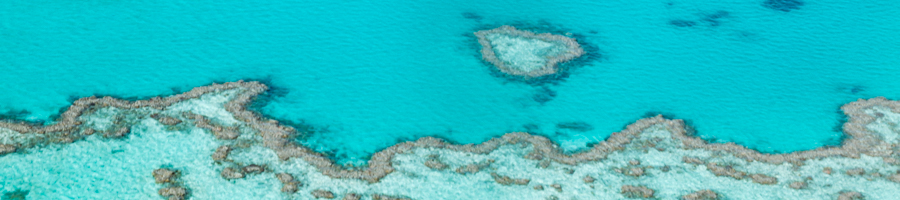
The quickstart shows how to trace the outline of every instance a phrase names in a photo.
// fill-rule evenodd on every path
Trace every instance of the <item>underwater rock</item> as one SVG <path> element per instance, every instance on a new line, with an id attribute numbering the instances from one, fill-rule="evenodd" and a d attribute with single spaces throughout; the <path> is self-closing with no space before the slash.
<path id="1" fill-rule="evenodd" d="M 628 176 L 637 177 L 644 175 L 644 169 L 640 167 L 632 167 L 628 168 L 625 168 L 628 170 L 623 171 L 624 174 Z"/>
<path id="2" fill-rule="evenodd" d="M 629 165 L 635 166 L 640 165 L 641 162 L 638 160 L 631 160 L 630 162 L 629 160 Z"/>
<path id="3" fill-rule="evenodd" d="M 714 163 L 708 163 L 706 166 L 714 175 L 719 176 L 726 176 L 734 178 L 739 180 L 743 179 L 746 175 L 746 173 L 744 172 L 738 171 L 734 169 L 730 166 L 722 166 L 718 164 Z"/>
<path id="4" fill-rule="evenodd" d="M 196 127 L 205 129 L 209 129 L 217 139 L 226 140 L 231 140 L 235 139 L 240 136 L 239 131 L 237 127 L 224 127 L 220 125 L 214 124 L 208 119 L 203 116 L 198 114 L 188 113 L 183 114 L 187 116 L 194 119 L 195 125 Z"/>
<path id="5" fill-rule="evenodd" d="M 594 129 L 591 125 L 585 122 L 561 122 L 556 125 L 557 128 L 562 129 L 566 129 L 575 131 L 584 132 L 590 131 Z"/>
<path id="6" fill-rule="evenodd" d="M 104 137 L 111 138 L 119 138 L 124 136 L 131 131 L 129 127 L 122 127 L 112 132 L 106 132 L 108 133 L 104 134 Z"/>
<path id="7" fill-rule="evenodd" d="M 828 174 L 826 175 L 831 175 L 833 171 L 834 170 L 830 167 L 826 167 L 824 168 L 823 169 L 823 173 Z"/>
<path id="8" fill-rule="evenodd" d="M 242 169 L 245 173 L 252 174 L 256 174 L 261 173 L 265 171 L 265 167 L 263 166 L 252 164 L 242 168 Z"/>
<path id="9" fill-rule="evenodd" d="M 482 47 L 481 52 L 482 58 L 495 66 L 502 72 L 509 75 L 530 78 L 558 73 L 557 65 L 581 56 L 585 52 L 575 40 L 575 39 L 560 35 L 555 35 L 547 33 L 537 34 L 532 32 L 519 30 L 511 26 L 503 26 L 498 28 L 489 30 L 484 30 L 474 33 Z"/>
<path id="10" fill-rule="evenodd" d="M 2 155 L 10 153 L 15 152 L 17 148 L 15 146 L 11 145 L 4 144 L 0 144 L 0 155 Z"/>
<path id="11" fill-rule="evenodd" d="M 701 190 L 690 194 L 685 195 L 681 197 L 681 200 L 718 200 L 718 194 L 710 190 Z"/>
<path id="12" fill-rule="evenodd" d="M 761 184 L 768 185 L 776 184 L 777 182 L 777 178 L 773 177 L 763 174 L 754 174 L 750 175 L 750 179 L 751 178 L 753 182 Z"/>
<path id="13" fill-rule="evenodd" d="M 177 178 L 179 170 L 171 170 L 163 168 L 161 168 L 153 171 L 153 176 L 157 184 L 158 183 L 166 183 L 173 182 L 175 178 Z"/>
<path id="14" fill-rule="evenodd" d="M 541 185 L 535 185 L 533 188 L 534 190 L 538 190 L 539 191 L 544 189 L 545 188 Z"/>
<path id="15" fill-rule="evenodd" d="M 470 164 L 457 168 L 455 171 L 460 174 L 465 174 L 476 173 L 480 171 L 480 170 L 489 166 L 495 161 L 492 159 L 490 159 L 483 162 L 476 163 Z"/>
<path id="16" fill-rule="evenodd" d="M 226 159 L 230 151 L 232 150 L 230 146 L 225 145 L 221 145 L 223 146 L 218 147 L 214 153 L 213 152 L 212 159 L 215 161 L 222 161 Z"/>
<path id="17" fill-rule="evenodd" d="M 292 182 L 294 181 L 294 177 L 290 174 L 286 173 L 278 173 L 277 172 L 276 177 L 280 182 L 285 183 Z"/>
<path id="18" fill-rule="evenodd" d="M 900 173 L 896 174 L 894 174 L 887 177 L 886 176 L 887 180 L 897 183 L 900 183 Z"/>
<path id="19" fill-rule="evenodd" d="M 231 167 L 226 167 L 228 168 L 224 168 L 221 172 L 221 176 L 226 179 L 237 179 L 242 178 L 245 176 L 244 175 L 239 169 Z"/>
<path id="20" fill-rule="evenodd" d="M 410 198 L 396 197 L 387 195 L 377 194 L 373 194 L 372 199 L 375 200 L 411 200 Z"/>
<path id="21" fill-rule="evenodd" d="M 495 181 L 496 182 L 502 185 L 510 185 L 514 184 L 519 185 L 526 185 L 531 181 L 528 179 L 515 179 L 511 178 L 508 176 L 502 176 L 496 173 L 491 172 L 493 173 L 490 174 Z"/>
<path id="22" fill-rule="evenodd" d="M 282 192 L 285 193 L 296 193 L 299 189 L 298 183 L 294 182 L 287 182 L 289 183 L 284 183 L 283 187 L 281 189 Z"/>
<path id="23" fill-rule="evenodd" d="M 800 0 L 765 0 L 767 1 L 763 2 L 763 6 L 770 9 L 778 11 L 787 12 L 791 12 L 789 11 L 800 9 L 800 6 L 803 6 L 804 4 L 805 3 Z"/>
<path id="24" fill-rule="evenodd" d="M 840 192 L 840 193 L 837 199 L 840 200 L 863 200 L 864 198 L 864 197 L 861 193 L 854 191 L 843 191 L 845 192 Z"/>
<path id="25" fill-rule="evenodd" d="M 361 196 L 357 194 L 353 193 L 349 193 L 345 195 L 342 199 L 343 200 L 360 200 L 361 198 Z"/>
<path id="26" fill-rule="evenodd" d="M 849 176 L 860 176 L 865 174 L 866 173 L 865 169 L 859 168 L 852 168 L 854 169 L 849 169 L 845 171 L 845 175 L 846 174 Z"/>
<path id="27" fill-rule="evenodd" d="M 594 178 L 588 175 L 589 176 L 585 176 L 583 179 L 584 182 L 587 183 L 592 183 L 596 180 Z"/>
<path id="28" fill-rule="evenodd" d="M 14 191 L 3 193 L 2 198 L 0 198 L 0 199 L 7 200 L 26 200 L 27 197 L 30 192 L 31 191 L 23 190 L 16 190 Z"/>
<path id="29" fill-rule="evenodd" d="M 443 170 L 448 168 L 448 165 L 445 164 L 439 161 L 434 159 L 430 159 L 424 163 L 424 165 L 432 169 L 437 170 Z"/>
<path id="30" fill-rule="evenodd" d="M 802 181 L 794 181 L 789 184 L 789 187 L 793 189 L 804 189 L 808 187 L 808 184 L 806 182 Z"/>
<path id="31" fill-rule="evenodd" d="M 552 184 L 549 186 L 553 188 L 558 192 L 562 192 L 562 186 L 559 184 Z"/>
<path id="32" fill-rule="evenodd" d="M 319 189 L 318 189 L 311 191 L 311 193 L 315 198 L 322 198 L 331 199 L 335 198 L 335 194 L 330 191 Z"/>
<path id="33" fill-rule="evenodd" d="M 167 197 L 168 200 L 183 200 L 187 193 L 187 190 L 182 187 L 175 186 L 171 187 L 163 188 L 157 191 L 160 196 Z"/>
<path id="34" fill-rule="evenodd" d="M 621 188 L 621 194 L 628 198 L 650 198 L 654 196 L 655 191 L 644 186 L 623 185 Z"/>
<path id="35" fill-rule="evenodd" d="M 682 160 L 683 160 L 683 162 L 690 164 L 704 164 L 704 162 L 698 158 L 694 157 L 684 156 Z"/>
<path id="36" fill-rule="evenodd" d="M 170 126 L 176 125 L 182 122 L 181 120 L 173 117 L 167 116 L 161 116 L 158 114 L 154 114 L 150 117 L 156 119 L 162 124 Z"/>
<path id="37" fill-rule="evenodd" d="M 301 183 L 295 180 L 293 176 L 287 173 L 278 173 L 277 172 L 276 177 L 279 181 L 283 183 L 283 187 L 282 187 L 281 191 L 285 193 L 296 193 L 299 189 L 299 185 L 300 187 Z"/>

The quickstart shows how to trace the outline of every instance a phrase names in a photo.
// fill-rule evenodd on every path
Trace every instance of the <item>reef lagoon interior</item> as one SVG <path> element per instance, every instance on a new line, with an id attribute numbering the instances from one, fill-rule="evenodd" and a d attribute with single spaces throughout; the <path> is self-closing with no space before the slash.
<path id="1" fill-rule="evenodd" d="M 336 198 L 487 199 L 615 199 L 631 197 L 670 199 L 716 196 L 721 199 L 831 199 L 863 196 L 867 199 L 891 199 L 898 188 L 898 113 L 893 101 L 900 95 L 900 9 L 898 0 L 857 2 L 777 0 L 673 1 L 465 1 L 443 2 L 369 1 L 214 1 L 166 2 L 130 1 L 9 1 L 0 3 L 0 110 L 4 123 L 0 132 L 0 199 L 287 199 Z M 523 82 L 503 76 L 482 58 L 475 32 L 507 25 L 537 33 L 549 33 L 574 38 L 584 49 L 583 59 L 573 59 L 564 75 L 539 82 Z M 63 113 L 80 98 L 114 96 L 89 106 L 73 119 Z M 720 145 L 730 141 L 765 154 L 714 146 L 690 146 L 693 135 Z M 126 102 L 187 93 L 196 96 L 143 107 Z M 438 145 L 431 136 L 453 144 L 497 144 L 476 148 Z M 229 87 L 218 91 L 189 93 L 225 81 Z M 227 106 L 235 97 L 251 98 L 239 110 Z M 264 132 L 286 131 L 276 145 Z M 171 179 L 155 177 L 157 169 L 173 170 Z M 622 132 L 629 141 L 616 143 L 614 132 Z M 846 151 L 847 140 L 866 148 Z M 603 156 L 569 159 L 568 154 Z M 597 153 L 610 142 L 617 148 Z"/>

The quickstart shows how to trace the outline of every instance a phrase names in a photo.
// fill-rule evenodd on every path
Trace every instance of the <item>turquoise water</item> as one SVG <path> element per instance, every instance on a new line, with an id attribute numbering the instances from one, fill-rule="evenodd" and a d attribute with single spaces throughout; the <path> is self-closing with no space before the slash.
<path id="1" fill-rule="evenodd" d="M 604 138 L 647 113 L 661 113 L 691 122 L 701 136 L 721 142 L 735 142 L 768 152 L 788 152 L 838 144 L 841 133 L 836 129 L 843 118 L 838 109 L 840 105 L 861 98 L 881 96 L 900 100 L 900 18 L 900 1 L 808 1 L 799 9 L 786 12 L 765 8 L 760 1 L 613 1 L 555 3 L 548 1 L 436 1 L 413 3 L 406 1 L 196 1 L 168 3 L 153 1 L 8 1 L 0 3 L 0 110 L 22 119 L 47 120 L 77 97 L 96 95 L 143 97 L 175 93 L 211 83 L 247 79 L 265 80 L 281 90 L 260 111 L 275 118 L 310 124 L 320 130 L 300 141 L 346 161 L 363 161 L 368 154 L 400 141 L 436 135 L 459 143 L 475 143 L 512 131 L 531 131 L 546 135 L 573 151 Z M 603 56 L 570 71 L 570 76 L 555 84 L 533 85 L 496 77 L 479 57 L 472 32 L 508 24 L 550 32 L 569 32 Z M 557 128 L 557 123 L 582 122 L 593 127 L 584 132 Z M 695 21 L 694 27 L 678 27 L 671 20 Z"/>

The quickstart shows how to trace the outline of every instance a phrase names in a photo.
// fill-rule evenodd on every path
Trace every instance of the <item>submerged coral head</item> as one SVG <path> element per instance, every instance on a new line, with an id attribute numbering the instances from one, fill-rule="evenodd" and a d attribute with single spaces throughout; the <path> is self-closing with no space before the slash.
<path id="1" fill-rule="evenodd" d="M 482 58 L 492 64 L 504 73 L 515 76 L 521 76 L 526 78 L 537 77 L 558 73 L 557 64 L 565 62 L 574 59 L 584 54 L 584 50 L 579 45 L 574 38 L 546 33 L 538 34 L 528 31 L 519 30 L 511 26 L 503 26 L 495 29 L 479 31 L 475 33 L 482 48 L 481 52 Z"/>

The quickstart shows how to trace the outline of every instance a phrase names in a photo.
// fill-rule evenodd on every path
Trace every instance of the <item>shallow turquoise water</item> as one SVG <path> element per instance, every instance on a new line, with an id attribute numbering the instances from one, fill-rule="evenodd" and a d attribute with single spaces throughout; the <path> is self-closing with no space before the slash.
<path id="1" fill-rule="evenodd" d="M 798 10 L 783 12 L 764 8 L 759 1 L 643 1 L 559 3 L 544 1 L 459 1 L 455 2 L 359 1 L 327 2 L 305 1 L 196 1 L 172 3 L 149 1 L 7 1 L 0 4 L 0 111 L 30 111 L 21 118 L 46 121 L 74 98 L 97 94 L 136 97 L 170 94 L 210 83 L 246 79 L 265 79 L 283 91 L 262 108 L 263 113 L 281 119 L 307 123 L 321 130 L 301 141 L 347 161 L 359 161 L 369 154 L 399 141 L 434 135 L 463 143 L 479 142 L 512 131 L 526 131 L 525 125 L 573 150 L 602 139 L 648 113 L 662 113 L 691 122 L 701 136 L 723 142 L 731 141 L 769 152 L 787 152 L 837 144 L 841 134 L 837 129 L 843 117 L 837 107 L 855 99 L 882 96 L 898 100 L 900 94 L 900 20 L 900 1 L 808 1 Z M 558 83 L 536 86 L 495 77 L 480 59 L 472 32 L 509 23 L 538 30 L 574 33 L 583 43 L 597 47 L 602 57 L 572 71 L 569 77 Z M 594 127 L 589 132 L 559 130 L 556 123 L 584 122 Z M 672 20 L 693 20 L 696 26 L 679 28 L 668 23 Z M 556 96 L 543 104 L 535 101 L 533 96 L 547 94 L 547 88 Z M 729 14 L 712 22 L 702 20 L 721 10 Z"/>

